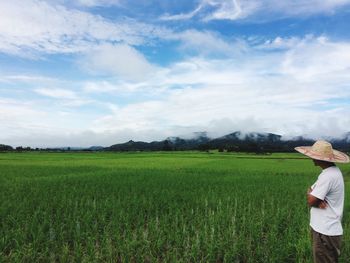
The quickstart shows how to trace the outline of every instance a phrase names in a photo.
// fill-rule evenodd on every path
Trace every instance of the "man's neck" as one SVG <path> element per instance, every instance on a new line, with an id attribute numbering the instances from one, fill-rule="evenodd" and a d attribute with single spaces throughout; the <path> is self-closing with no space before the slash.
<path id="1" fill-rule="evenodd" d="M 320 164 L 320 166 L 322 169 L 323 170 L 328 168 L 331 167 L 335 166 L 335 164 Z"/>

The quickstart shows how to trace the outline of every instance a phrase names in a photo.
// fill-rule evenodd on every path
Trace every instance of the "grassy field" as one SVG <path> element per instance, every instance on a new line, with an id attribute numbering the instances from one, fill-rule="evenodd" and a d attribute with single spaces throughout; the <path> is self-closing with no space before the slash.
<path id="1" fill-rule="evenodd" d="M 285 262 L 311 262 L 309 223 L 309 213 L 305 199 L 305 191 L 315 181 L 320 170 L 307 159 L 298 159 L 299 154 L 280 154 L 260 156 L 246 154 L 204 153 L 127 153 L 123 154 L 103 153 L 0 153 L 0 262 Z M 347 262 L 350 256 L 350 167 L 343 164 L 342 168 L 346 183 L 346 197 L 343 224 L 345 230 L 341 262 Z"/>

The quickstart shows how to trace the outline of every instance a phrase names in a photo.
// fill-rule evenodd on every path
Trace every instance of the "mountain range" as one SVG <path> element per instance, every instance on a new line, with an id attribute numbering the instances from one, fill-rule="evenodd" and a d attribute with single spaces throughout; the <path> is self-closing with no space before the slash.
<path id="1" fill-rule="evenodd" d="M 263 133 L 255 132 L 245 133 L 238 131 L 216 138 L 210 138 L 206 132 L 196 132 L 192 138 L 187 139 L 179 137 L 169 137 L 161 141 L 154 141 L 150 142 L 136 141 L 131 140 L 127 142 L 112 145 L 108 147 L 96 146 L 92 146 L 87 148 L 79 147 L 63 147 L 40 149 L 36 148 L 35 150 L 64 151 L 150 151 L 171 151 L 194 150 L 198 150 L 205 151 L 217 149 L 220 151 L 236 152 L 253 152 L 258 153 L 281 152 L 290 152 L 294 151 L 294 147 L 304 145 L 312 145 L 314 140 L 299 136 L 287 140 L 283 139 L 281 135 L 270 133 Z M 350 152 L 350 132 L 339 139 L 330 138 L 326 138 L 327 141 L 331 142 L 334 148 L 344 151 Z M 29 147 L 17 147 L 14 150 L 11 146 L 0 144 L 0 151 L 25 151 L 34 150 Z"/>
<path id="2" fill-rule="evenodd" d="M 259 132 L 244 133 L 237 131 L 221 137 L 215 138 L 209 138 L 206 132 L 200 132 L 196 133 L 194 138 L 188 139 L 177 137 L 169 137 L 162 141 L 154 141 L 149 143 L 140 141 L 133 141 L 131 140 L 125 143 L 117 144 L 104 148 L 104 150 L 111 151 L 158 151 L 187 150 L 206 150 L 219 149 L 219 151 L 232 151 L 255 152 L 259 153 L 268 152 L 287 152 L 294 151 L 294 147 L 302 145 L 312 145 L 314 140 L 305 138 L 300 136 L 287 140 L 282 139 L 281 135 L 270 133 L 257 133 Z M 326 138 L 333 144 L 334 148 L 345 151 L 350 151 L 350 132 L 340 139 Z"/>

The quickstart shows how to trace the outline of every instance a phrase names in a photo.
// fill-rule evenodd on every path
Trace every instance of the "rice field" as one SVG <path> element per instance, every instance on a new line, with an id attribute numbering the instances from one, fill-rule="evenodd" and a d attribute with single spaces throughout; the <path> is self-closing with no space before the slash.
<path id="1" fill-rule="evenodd" d="M 264 156 L 221 153 L 174 152 L 170 153 L 0 153 L 0 262 L 285 262 L 311 262 L 312 257 L 311 250 L 308 208 L 305 199 L 306 190 L 315 181 L 320 170 L 309 161 L 296 154 L 277 154 Z M 340 262 L 350 262 L 350 165 L 341 165 L 346 184 L 346 197 L 343 221 L 344 235 L 342 254 Z"/>

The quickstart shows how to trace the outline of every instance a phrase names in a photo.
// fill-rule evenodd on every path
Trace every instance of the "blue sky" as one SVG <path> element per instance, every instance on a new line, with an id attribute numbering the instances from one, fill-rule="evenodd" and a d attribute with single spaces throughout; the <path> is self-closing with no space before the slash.
<path id="1" fill-rule="evenodd" d="M 205 131 L 213 137 L 239 130 L 245 132 L 253 131 L 278 133 L 287 138 L 302 135 L 314 138 L 341 137 L 350 130 L 350 0 L 298 0 L 288 1 L 266 0 L 203 0 L 192 1 L 144 0 L 133 1 L 121 0 L 14 0 L 0 2 L 0 143 L 37 147 L 109 145 L 130 140 L 160 140 L 170 136 L 190 137 L 194 132 Z"/>

